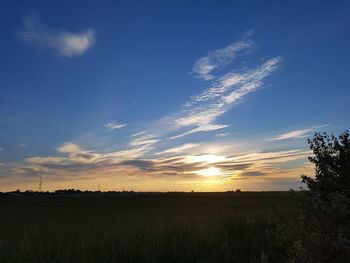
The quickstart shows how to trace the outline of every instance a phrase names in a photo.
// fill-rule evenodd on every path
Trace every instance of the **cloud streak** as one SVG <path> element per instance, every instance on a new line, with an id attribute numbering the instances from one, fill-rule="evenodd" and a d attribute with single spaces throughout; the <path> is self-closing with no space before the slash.
<path id="1" fill-rule="evenodd" d="M 309 128 L 296 130 L 291 131 L 268 138 L 268 140 L 273 141 L 279 141 L 293 139 L 304 138 L 308 136 L 311 132 L 315 132 L 316 130 L 320 128 L 330 126 L 327 124 L 325 125 L 320 125 Z"/>
<path id="2" fill-rule="evenodd" d="M 107 131 L 111 131 L 122 128 L 123 127 L 127 126 L 127 124 L 120 124 L 114 121 L 110 122 L 104 125 L 104 126 Z"/>
<path id="3" fill-rule="evenodd" d="M 43 48 L 52 50 L 56 54 L 60 56 L 69 58 L 81 55 L 83 54 L 94 45 L 95 41 L 95 35 L 94 30 L 88 29 L 78 33 L 74 33 L 63 30 L 53 30 L 41 23 L 37 15 L 32 13 L 24 18 L 23 29 L 18 32 L 19 39 L 26 43 Z"/>
<path id="4" fill-rule="evenodd" d="M 157 155 L 166 154 L 170 154 L 181 153 L 190 149 L 192 149 L 197 147 L 201 144 L 197 143 L 188 143 L 176 147 L 170 148 L 166 150 L 156 153 Z"/>

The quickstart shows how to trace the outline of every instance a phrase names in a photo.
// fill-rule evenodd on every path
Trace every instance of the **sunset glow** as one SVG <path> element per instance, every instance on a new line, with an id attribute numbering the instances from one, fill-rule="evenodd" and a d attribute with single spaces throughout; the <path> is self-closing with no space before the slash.
<path id="1" fill-rule="evenodd" d="M 137 8 L 128 3 L 84 3 L 84 13 L 78 4 L 43 3 L 24 6 L 10 2 L 2 5 L 1 79 L 0 130 L 0 191 L 37 189 L 41 179 L 43 189 L 74 188 L 96 190 L 98 186 L 105 190 L 144 189 L 151 191 L 225 191 L 237 188 L 263 190 L 283 190 L 300 187 L 300 174 L 314 174 L 314 168 L 307 159 L 311 154 L 307 141 L 317 130 L 336 134 L 349 127 L 348 106 L 350 94 L 347 53 L 350 45 L 347 27 L 337 22 L 339 17 L 348 13 L 336 6 L 326 11 L 312 11 L 310 7 L 294 9 L 303 18 L 295 22 L 289 7 L 280 7 L 278 14 L 270 3 L 264 11 L 249 12 L 250 5 L 237 7 L 237 3 L 202 3 L 204 8 L 186 2 L 183 7 L 177 2 L 164 6 L 159 3 L 140 3 Z M 310 39 L 317 41 L 318 45 L 311 44 Z"/>

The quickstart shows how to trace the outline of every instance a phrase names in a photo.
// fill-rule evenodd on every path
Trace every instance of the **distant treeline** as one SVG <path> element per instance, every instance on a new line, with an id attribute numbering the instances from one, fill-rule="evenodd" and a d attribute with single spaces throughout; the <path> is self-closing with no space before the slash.
<path id="1" fill-rule="evenodd" d="M 126 194 L 137 193 L 139 192 L 129 191 L 124 191 L 126 190 L 120 191 L 107 191 L 103 192 L 99 191 L 90 191 L 86 190 L 84 191 L 77 189 L 60 189 L 52 192 L 46 191 L 42 192 L 30 190 L 22 191 L 19 190 L 6 192 L 0 192 L 0 197 L 1 195 L 12 196 L 22 196 L 43 195 L 63 195 L 82 194 Z"/>
<path id="2" fill-rule="evenodd" d="M 66 195 L 90 195 L 94 194 L 105 195 L 109 195 L 114 194 L 112 195 L 139 194 L 181 194 L 202 193 L 207 193 L 205 192 L 199 192 L 191 191 L 187 192 L 183 191 L 170 191 L 166 192 L 146 191 L 120 190 L 122 191 L 101 191 L 99 190 L 95 191 L 91 191 L 87 190 L 83 191 L 78 189 L 72 189 L 60 189 L 53 191 L 37 191 L 29 190 L 23 191 L 19 190 L 4 192 L 0 192 L 0 196 L 33 196 Z M 211 192 L 213 193 L 242 193 L 241 189 L 237 189 L 235 190 L 230 190 L 223 192 Z M 295 190 L 289 190 L 290 193 Z M 260 192 L 267 192 L 265 191 L 257 191 Z M 285 191 L 277 191 L 280 192 L 287 192 Z"/>

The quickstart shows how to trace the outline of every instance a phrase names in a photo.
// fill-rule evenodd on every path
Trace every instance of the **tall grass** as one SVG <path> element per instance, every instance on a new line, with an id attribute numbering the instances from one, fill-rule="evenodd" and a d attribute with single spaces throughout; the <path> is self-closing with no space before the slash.
<path id="1" fill-rule="evenodd" d="M 269 234 L 269 229 L 274 226 L 275 210 L 283 216 L 290 217 L 297 202 L 287 193 L 241 193 L 201 194 L 149 194 L 129 196 L 23 197 L 1 197 L 0 202 L 0 262 L 166 262 L 281 262 L 284 256 L 278 245 Z"/>

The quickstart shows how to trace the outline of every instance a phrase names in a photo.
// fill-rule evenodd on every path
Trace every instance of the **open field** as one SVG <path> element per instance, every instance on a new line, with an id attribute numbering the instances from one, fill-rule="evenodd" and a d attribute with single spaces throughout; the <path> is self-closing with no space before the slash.
<path id="1" fill-rule="evenodd" d="M 297 193 L 277 192 L 265 192 L 255 193 L 244 192 L 240 193 L 167 193 L 96 195 L 58 196 L 32 196 L 20 197 L 6 196 L 0 197 L 0 262 L 262 262 L 268 258 L 268 262 L 279 262 L 281 258 L 279 249 L 269 234 L 269 229 L 274 227 L 276 218 L 284 219 L 292 216 L 302 194 Z"/>

